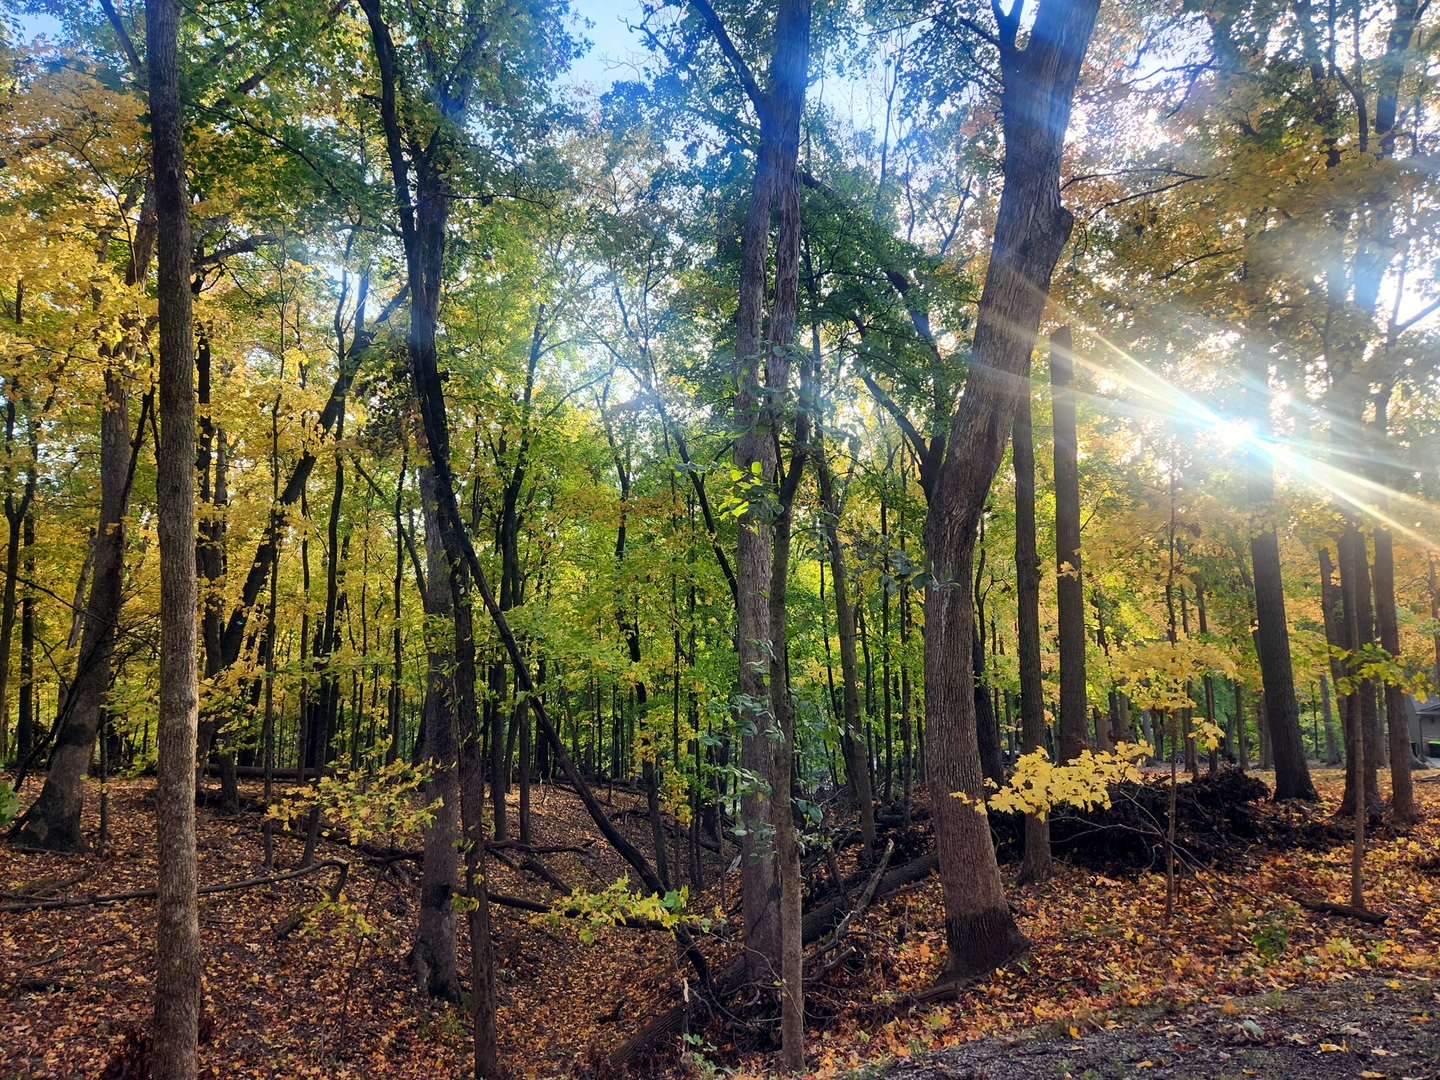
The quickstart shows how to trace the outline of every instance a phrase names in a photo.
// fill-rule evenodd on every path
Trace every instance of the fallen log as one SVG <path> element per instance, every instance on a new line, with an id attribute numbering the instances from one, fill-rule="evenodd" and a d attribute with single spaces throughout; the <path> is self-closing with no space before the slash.
<path id="1" fill-rule="evenodd" d="M 567 896 L 574 892 L 574 887 L 562 878 L 537 857 L 532 855 L 526 858 L 521 864 L 521 868 L 543 879 L 554 889 L 563 896 Z"/>
<path id="2" fill-rule="evenodd" d="M 1334 915 L 1354 919 L 1372 925 L 1382 925 L 1388 918 L 1387 914 L 1367 910 L 1347 905 L 1297 895 L 1293 897 L 1302 908 L 1317 913 Z"/>
<path id="3" fill-rule="evenodd" d="M 864 888 L 856 905 L 844 916 L 836 927 L 830 939 L 818 951 L 817 955 L 828 952 L 838 945 L 856 918 L 862 916 L 872 901 L 894 850 L 894 841 L 890 840 L 876 869 Z"/>
<path id="4" fill-rule="evenodd" d="M 55 910 L 124 902 L 131 900 L 156 898 L 157 890 L 148 889 L 127 892 L 66 899 L 40 899 L 0 905 L 0 912 L 19 912 L 37 910 Z M 342 887 L 349 870 L 349 864 L 341 860 L 331 859 L 314 863 L 309 866 L 284 873 L 201 887 L 197 889 L 197 894 L 202 896 L 266 885 L 305 877 L 327 867 L 340 867 L 336 892 Z"/>
<path id="5" fill-rule="evenodd" d="M 621 1043 L 609 1056 L 610 1067 L 617 1070 L 667 1037 L 679 1035 L 689 1008 L 688 1002 L 682 1002 L 663 1013 Z M 871 903 L 883 899 L 916 881 L 922 880 L 939 867 L 937 854 L 931 853 L 889 871 L 881 878 L 872 895 Z M 802 944 L 813 943 L 838 926 L 851 908 L 837 898 L 820 906 L 802 917 Z M 738 992 L 749 980 L 743 959 L 734 962 L 712 978 L 717 999 L 724 999 Z"/>

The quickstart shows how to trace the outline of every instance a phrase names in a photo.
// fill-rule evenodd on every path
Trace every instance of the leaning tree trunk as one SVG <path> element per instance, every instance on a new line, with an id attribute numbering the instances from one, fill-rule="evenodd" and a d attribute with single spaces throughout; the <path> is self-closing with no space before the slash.
<path id="1" fill-rule="evenodd" d="M 123 598 L 125 527 L 137 443 L 131 444 L 126 364 L 134 359 L 134 345 L 112 350 L 112 366 L 105 371 L 101 413 L 101 517 L 87 559 L 92 568 L 90 597 L 83 613 L 75 612 L 81 635 L 74 681 L 60 694 L 49 772 L 39 797 L 27 813 L 21 839 L 26 845 L 65 851 L 81 850 L 86 845 L 79 828 L 83 800 L 83 777 L 90 764 L 111 677 L 111 663 Z M 144 286 L 156 242 L 155 191 L 153 179 L 147 186 L 127 268 L 126 281 L 128 287 Z M 146 409 L 142 407 L 140 433 L 143 438 Z"/>
<path id="2" fill-rule="evenodd" d="M 986 816 L 972 802 L 946 796 L 961 791 L 974 801 L 985 798 L 976 733 L 971 649 L 975 627 L 970 586 L 979 521 L 1012 424 L 1020 375 L 1026 369 L 1048 295 L 1053 268 L 1069 237 L 1074 218 L 1060 201 L 1059 171 L 1075 88 L 1098 10 L 1098 0 L 1041 0 L 1026 48 L 1017 48 L 1019 9 L 1000 17 L 1003 127 L 1005 136 L 1004 183 L 965 389 L 951 424 L 945 459 L 936 480 L 925 523 L 925 538 L 936 582 L 927 605 L 925 626 L 926 758 L 934 809 L 948 944 L 946 981 L 959 982 L 982 974 L 1022 953 L 1030 944 L 1014 922 L 1004 895 Z"/>
<path id="3" fill-rule="evenodd" d="M 1051 338 L 1051 377 L 1053 408 L 1054 478 L 1056 526 L 1057 596 L 1060 691 L 1059 708 L 1059 759 L 1063 762 L 1073 761 L 1085 750 L 1088 741 L 1084 606 L 1081 554 L 1081 517 L 1078 472 L 1078 443 L 1076 419 L 1076 397 L 1073 382 L 1073 347 L 1069 325 L 1058 328 Z"/>
<path id="4" fill-rule="evenodd" d="M 1042 678 L 1039 613 L 1040 561 L 1037 548 L 1035 508 L 1037 498 L 1028 364 L 1016 411 L 1012 439 L 1015 485 L 1015 525 L 1016 591 L 1022 749 L 1026 754 L 1044 750 L 1047 736 Z M 1025 816 L 1024 855 L 1019 877 L 1021 885 L 1048 880 L 1053 874 L 1048 820 L 1035 815 Z"/>
<path id="5" fill-rule="evenodd" d="M 179 6 L 172 0 L 146 0 L 146 24 L 149 97 L 158 236 L 159 374 L 158 414 L 162 441 L 157 449 L 157 509 L 160 556 L 160 626 L 157 809 L 157 864 L 155 1012 L 152 1070 L 154 1080 L 194 1080 L 197 1073 L 197 1041 L 202 969 L 196 887 L 195 781 L 198 710 L 197 634 L 198 598 L 195 553 L 195 396 L 190 277 L 191 251 L 183 145 L 183 108 L 179 84 L 178 41 Z"/>
<path id="6" fill-rule="evenodd" d="M 41 793 L 28 812 L 19 838 L 24 845 L 58 851 L 81 851 L 87 846 L 80 827 L 83 798 L 83 779 L 90 765 L 110 679 L 111 662 L 122 603 L 126 515 L 128 507 L 128 465 L 131 453 L 128 396 L 123 377 L 107 369 L 101 419 L 101 521 L 93 543 L 94 565 L 90 596 L 85 612 L 76 675 L 57 720 L 49 771 Z"/>
<path id="7" fill-rule="evenodd" d="M 434 768 L 425 790 L 425 799 L 437 804 L 430 825 L 424 830 L 422 876 L 417 932 L 409 960 L 420 990 L 430 996 L 460 1002 L 461 990 L 456 963 L 456 932 L 454 899 L 458 884 L 459 853 L 458 844 L 460 794 L 459 767 L 459 736 L 451 674 L 456 659 L 450 634 L 439 632 L 427 651 L 427 680 L 424 707 L 425 756 Z M 448 568 L 441 543 L 433 489 L 433 470 L 423 465 L 419 472 L 425 522 L 426 574 L 423 584 L 424 614 L 438 625 L 453 620 Z"/>

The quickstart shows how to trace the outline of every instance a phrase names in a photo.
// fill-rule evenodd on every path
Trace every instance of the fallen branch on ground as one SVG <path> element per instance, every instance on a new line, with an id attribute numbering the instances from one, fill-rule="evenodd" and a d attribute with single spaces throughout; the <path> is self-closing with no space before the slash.
<path id="1" fill-rule="evenodd" d="M 659 1043 L 663 1039 L 681 1032 L 689 1007 L 688 1003 L 682 1003 L 667 1010 L 619 1045 L 609 1055 L 610 1066 L 617 1069 Z M 880 879 L 872 896 L 871 903 L 885 898 L 916 881 L 924 879 L 938 867 L 938 855 L 931 853 L 891 870 Z M 802 920 L 802 944 L 812 943 L 839 925 L 849 907 L 837 899 L 821 905 L 805 915 Z M 743 958 L 731 964 L 714 977 L 713 984 L 718 1000 L 735 994 L 750 981 Z"/>
<path id="2" fill-rule="evenodd" d="M 37 899 L 25 902 L 0 905 L 0 912 L 19 912 L 37 910 L 54 910 L 123 902 L 131 900 L 156 898 L 157 890 L 147 889 L 128 892 L 67 899 Z M 261 886 L 306 877 L 326 867 L 340 867 L 338 879 L 342 887 L 349 870 L 349 863 L 342 860 L 331 859 L 314 863 L 309 866 L 284 873 L 201 887 L 196 892 L 201 896 Z"/>
<path id="3" fill-rule="evenodd" d="M 1382 925 L 1388 918 L 1387 914 L 1302 896 L 1295 894 L 1294 899 L 1303 908 L 1313 912 L 1351 918 L 1372 925 Z"/>
<path id="4" fill-rule="evenodd" d="M 871 902 L 887 867 L 894 850 L 894 841 L 890 840 L 875 870 L 869 879 L 856 904 L 843 918 L 835 929 L 830 939 L 817 950 L 816 956 L 829 952 L 839 944 L 854 921 L 863 914 Z"/>

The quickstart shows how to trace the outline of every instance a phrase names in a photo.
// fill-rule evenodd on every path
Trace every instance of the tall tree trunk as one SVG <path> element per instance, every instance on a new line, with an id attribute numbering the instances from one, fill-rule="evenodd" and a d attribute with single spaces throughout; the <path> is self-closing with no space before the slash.
<path id="1" fill-rule="evenodd" d="M 57 718 L 49 772 L 39 797 L 27 812 L 20 836 L 24 845 L 58 851 L 81 851 L 87 846 L 79 827 L 83 802 L 83 778 L 90 766 L 110 679 L 111 662 L 122 604 L 125 540 L 125 518 L 128 508 L 127 470 L 132 455 L 128 395 L 122 376 L 107 370 L 101 420 L 101 522 L 93 542 L 94 564 L 89 602 L 86 607 L 76 673 Z"/>
<path id="2" fill-rule="evenodd" d="M 1264 451 L 1253 451 L 1247 464 L 1247 502 L 1265 517 L 1250 541 L 1255 607 L 1254 641 L 1260 666 L 1264 709 L 1260 718 L 1262 748 L 1269 747 L 1276 773 L 1275 799 L 1315 800 L 1317 796 L 1309 772 L 1300 731 L 1277 532 L 1274 521 L 1274 464 Z M 1271 432 L 1268 360 L 1259 352 L 1249 366 L 1244 408 L 1257 433 L 1268 436 Z"/>
<path id="3" fill-rule="evenodd" d="M 984 797 L 975 722 L 972 659 L 974 613 L 970 588 L 978 524 L 1013 421 L 1019 378 L 1029 360 L 1056 262 L 1070 235 L 1074 219 L 1060 201 L 1059 171 L 1076 83 L 1098 10 L 1098 0 L 1040 0 L 1026 48 L 1017 48 L 1020 8 L 999 17 L 1005 147 L 1003 188 L 964 393 L 951 423 L 945 458 L 935 482 L 925 525 L 925 539 L 937 583 L 925 605 L 925 753 L 931 792 Z M 940 796 L 933 803 L 949 950 L 944 980 L 959 982 L 1003 965 L 1029 947 L 1008 909 L 985 814 L 960 799 Z"/>
<path id="4" fill-rule="evenodd" d="M 458 888 L 460 783 L 459 770 L 459 733 L 451 673 L 456 662 L 451 631 L 438 631 L 439 624 L 454 622 L 449 577 L 436 510 L 433 469 L 422 465 L 419 471 L 425 526 L 426 572 L 421 582 L 425 617 L 438 625 L 434 637 L 428 636 L 423 753 L 434 769 L 424 791 L 427 801 L 439 804 L 423 834 L 424 849 L 417 934 L 409 958 L 420 990 L 430 996 L 459 1002 L 461 991 L 456 962 L 455 894 Z"/>
<path id="5" fill-rule="evenodd" d="M 5 580 L 3 588 L 3 599 L 0 603 L 0 761 L 8 755 L 9 711 L 9 673 L 13 642 L 13 634 L 17 613 L 17 579 L 19 574 L 21 538 L 25 516 L 28 512 L 32 490 L 19 500 L 13 491 L 6 492 L 4 508 L 8 529 L 5 563 Z M 15 403 L 10 401 L 7 409 L 10 421 L 8 428 L 13 433 Z"/>
<path id="6" fill-rule="evenodd" d="M 1375 749 L 1379 743 L 1379 721 L 1374 680 L 1362 679 L 1347 700 L 1347 747 L 1346 785 L 1341 814 L 1354 813 L 1356 789 L 1363 779 L 1364 799 L 1367 814 L 1378 817 L 1383 812 L 1375 766 Z M 1352 654 L 1374 643 L 1370 572 L 1365 537 L 1353 523 L 1346 523 L 1339 540 L 1339 565 L 1346 632 L 1345 649 Z M 1357 757 L 1362 738 L 1365 758 Z M 1363 734 L 1356 728 L 1357 724 L 1363 727 Z"/>
<path id="7" fill-rule="evenodd" d="M 159 372 L 158 413 L 161 443 L 157 448 L 157 501 L 160 556 L 160 627 L 157 810 L 157 864 L 155 1014 L 152 1073 L 155 1080 L 194 1080 L 197 1073 L 197 1042 L 202 970 L 196 887 L 195 773 L 198 715 L 197 631 L 198 595 L 195 555 L 195 425 L 194 362 L 190 282 L 191 250 L 183 145 L 183 108 L 179 84 L 178 41 L 179 6 L 172 0 L 146 0 L 147 65 L 158 236 Z"/>
<path id="8" fill-rule="evenodd" d="M 131 483 L 151 397 L 146 395 L 135 440 L 130 437 L 128 369 L 135 357 L 133 344 L 111 352 L 104 378 L 104 393 L 101 404 L 101 516 L 86 559 L 91 569 L 91 592 L 82 617 L 77 609 L 68 643 L 74 647 L 77 629 L 80 636 L 75 676 L 58 701 L 50 769 L 40 795 L 27 812 L 21 836 L 26 845 L 64 851 L 82 850 L 86 844 L 80 832 L 84 775 L 90 764 L 111 677 L 111 660 L 121 612 L 125 545 L 124 521 L 128 510 Z M 148 182 L 126 269 L 126 283 L 131 289 L 144 286 L 155 247 L 157 231 L 155 183 Z M 83 594 L 85 573 L 83 568 L 76 600 Z"/>
<path id="9" fill-rule="evenodd" d="M 1399 686 L 1385 685 L 1383 691 L 1385 700 L 1389 739 L 1389 763 L 1392 786 L 1392 817 L 1396 828 L 1408 828 L 1417 818 L 1411 770 L 1412 751 L 1409 739 L 1404 692 Z M 1376 603 L 1376 620 L 1381 647 L 1392 656 L 1399 656 L 1400 648 L 1395 598 L 1393 542 L 1390 530 L 1383 527 L 1376 527 L 1374 534 L 1375 553 L 1373 574 Z"/>
<path id="10" fill-rule="evenodd" d="M 707 2 L 695 4 L 732 64 L 760 118 L 760 139 L 751 194 L 741 238 L 741 261 L 735 337 L 737 438 L 733 458 L 743 477 L 767 486 L 779 484 L 778 444 L 784 413 L 791 401 L 789 348 L 795 337 L 800 251 L 800 214 L 797 171 L 800 125 L 808 74 L 811 0 L 780 0 L 776 10 L 768 85 L 763 91 L 736 52 L 723 25 Z M 782 989 L 782 1061 L 788 1070 L 803 1068 L 803 992 L 800 975 L 798 870 L 793 832 L 790 767 L 793 735 L 784 734 L 785 715 L 775 715 L 776 688 L 766 682 L 785 662 L 784 626 L 773 626 L 768 594 L 777 569 L 772 546 L 772 523 L 761 509 L 770 500 L 757 497 L 739 525 L 736 566 L 739 696 L 750 730 L 742 736 L 741 765 L 768 784 L 768 798 L 753 790 L 742 795 L 742 812 L 747 826 L 741 875 L 748 965 L 752 977 L 770 983 L 779 975 Z M 772 208 L 778 210 L 773 303 L 768 336 L 763 331 Z M 768 826 L 776 836 L 773 845 L 756 846 L 757 826 Z M 788 696 L 780 711 L 789 713 Z"/>
<path id="11" fill-rule="evenodd" d="M 811 9 L 810 0 L 781 0 L 776 11 L 768 88 L 762 90 L 746 69 L 737 70 L 760 116 L 761 135 L 750 199 L 743 228 L 735 349 L 737 373 L 735 464 L 743 476 L 766 486 L 777 483 L 779 426 L 790 395 L 788 346 L 793 342 L 798 285 L 800 231 L 797 170 L 800 120 L 807 80 Z M 799 899 L 785 897 L 781 861 L 790 857 L 783 834 L 791 827 L 790 775 L 780 773 L 790 756 L 770 730 L 778 721 L 768 680 L 774 657 L 783 657 L 784 641 L 775 636 L 768 597 L 773 571 L 772 524 L 761 510 L 767 500 L 756 497 L 739 526 L 736 564 L 739 695 L 748 725 L 741 746 L 741 766 L 768 784 L 768 797 L 751 787 L 741 797 L 746 828 L 741 876 L 748 964 L 753 978 L 772 982 L 779 973 L 784 989 L 782 1004 L 782 1050 L 787 1068 L 803 1066 L 800 1024 L 800 987 L 796 978 L 800 941 L 787 942 L 788 913 Z M 772 209 L 778 205 L 780 225 L 775 250 L 774 302 L 767 339 L 763 327 L 768 282 L 767 265 Z M 739 57 L 709 3 L 696 5 L 733 60 Z M 766 826 L 777 834 L 775 844 L 756 845 Z"/>
<path id="12" fill-rule="evenodd" d="M 1039 613 L 1040 563 L 1037 547 L 1035 508 L 1036 490 L 1029 365 L 1025 367 L 1023 384 L 1017 403 L 1012 439 L 1015 480 L 1015 543 L 1017 623 L 1017 654 L 1019 671 L 1022 753 L 1032 753 L 1045 750 L 1046 724 L 1042 678 Z M 1048 880 L 1053 873 L 1048 820 L 1032 814 L 1025 817 L 1024 855 L 1018 881 L 1023 885 Z"/>
<path id="13" fill-rule="evenodd" d="M 889 552 L 890 541 L 887 514 L 887 507 L 882 489 L 880 516 L 882 547 L 882 576 L 881 589 L 882 619 L 881 652 L 883 717 L 885 745 L 882 800 L 888 805 L 893 803 L 894 746 L 893 733 L 891 672 L 890 661 L 891 643 L 891 603 L 892 575 Z"/>
<path id="14" fill-rule="evenodd" d="M 1345 664 L 1334 652 L 1345 649 L 1348 638 L 1343 607 L 1342 588 L 1334 579 L 1334 567 L 1328 546 L 1322 545 L 1318 551 L 1323 621 L 1327 645 L 1331 652 L 1328 666 L 1331 681 L 1338 686 L 1344 676 Z M 1322 677 L 1322 691 L 1325 695 L 1327 726 L 1327 764 L 1333 767 L 1343 764 L 1330 723 L 1328 687 Z M 1348 696 L 1342 695 L 1339 700 L 1342 730 L 1342 741 L 1348 745 Z"/>
<path id="15" fill-rule="evenodd" d="M 989 690 L 985 683 L 985 657 L 983 637 L 983 611 L 977 601 L 976 610 L 980 617 L 975 618 L 972 639 L 972 667 L 975 692 L 974 699 L 978 749 L 984 778 L 999 787 L 1005 783 L 1004 749 L 1001 742 L 999 722 Z"/>
<path id="16" fill-rule="evenodd" d="M 1059 716 L 1059 759 L 1063 762 L 1075 760 L 1088 745 L 1084 604 L 1081 551 L 1081 530 L 1076 417 L 1076 395 L 1072 385 L 1074 364 L 1071 333 L 1068 325 L 1058 328 L 1051 337 L 1050 363 L 1053 407 L 1054 482 L 1056 525 L 1057 597 L 1060 683 Z"/>
<path id="17" fill-rule="evenodd" d="M 1310 775 L 1299 725 L 1299 713 L 1295 692 L 1277 535 L 1273 528 L 1266 528 L 1252 536 L 1250 544 L 1255 593 L 1257 625 L 1255 639 L 1259 654 L 1263 687 L 1264 723 L 1276 774 L 1275 800 L 1298 799 L 1314 801 L 1317 797 Z"/>
<path id="18" fill-rule="evenodd" d="M 841 748 L 849 785 L 858 807 L 865 858 L 871 858 L 876 849 L 876 831 L 873 796 L 861 732 L 861 717 L 855 615 L 848 598 L 848 582 L 844 553 L 838 534 L 838 521 L 841 510 L 831 476 L 822 432 L 817 428 L 812 443 L 833 587 L 841 660 L 843 719 L 841 730 Z"/>
<path id="19" fill-rule="evenodd" d="M 473 905 L 468 916 L 471 955 L 474 1067 L 477 1078 L 495 1078 L 501 1073 L 496 1047 L 496 1003 L 483 858 L 483 780 L 475 692 L 475 662 L 469 569 L 474 563 L 475 579 L 488 608 L 493 604 L 459 515 L 450 458 L 448 416 L 437 359 L 437 332 L 441 302 L 446 230 L 451 199 L 450 170 L 468 99 L 468 91 L 457 96 L 446 92 L 444 113 L 437 128 L 407 140 L 397 97 L 403 72 L 379 0 L 362 0 L 381 83 L 380 110 L 404 251 L 410 303 L 409 355 L 412 387 L 419 410 L 427 455 L 434 475 L 432 488 L 451 594 L 456 660 L 453 670 L 453 689 L 459 734 L 462 827 L 466 841 L 466 885 Z M 457 30 L 483 42 L 486 33 L 469 15 Z M 523 663 L 512 635 L 506 643 L 521 676 Z M 413 161 L 406 157 L 407 145 L 416 154 Z M 509 631 L 500 612 L 497 624 Z"/>
<path id="20" fill-rule="evenodd" d="M 35 592 L 32 584 L 35 580 L 34 544 L 35 540 L 34 515 L 33 510 L 25 515 L 23 532 L 25 588 L 21 603 L 20 693 L 16 737 L 16 760 L 23 762 L 29 757 L 35 736 L 37 696 L 34 679 L 35 612 Z"/>

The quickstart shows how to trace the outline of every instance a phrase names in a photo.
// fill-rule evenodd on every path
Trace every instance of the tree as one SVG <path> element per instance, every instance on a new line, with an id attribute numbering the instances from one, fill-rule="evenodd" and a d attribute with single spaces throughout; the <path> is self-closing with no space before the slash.
<path id="1" fill-rule="evenodd" d="M 924 640 L 928 771 L 931 791 L 984 795 L 975 726 L 971 644 L 975 630 L 970 588 L 979 518 L 1012 425 L 1019 377 L 1028 363 L 1056 262 L 1070 235 L 1073 217 L 1060 201 L 1059 172 L 1073 96 L 1099 6 L 1090 0 L 1039 0 L 1028 42 L 1022 50 L 1017 43 L 1023 7 L 1018 1 L 1007 15 L 998 12 L 994 45 L 1000 57 L 1005 178 L 964 391 L 950 424 L 945 456 L 931 498 L 923 532 L 937 584 L 927 598 Z M 945 979 L 959 983 L 1008 962 L 1029 947 L 1007 908 L 986 820 L 961 801 L 940 796 L 934 805 L 949 950 Z"/>
<path id="2" fill-rule="evenodd" d="M 191 1080 L 196 1074 L 202 964 L 198 921 L 195 819 L 195 762 L 198 720 L 197 616 L 198 596 L 195 539 L 195 416 L 190 227 L 183 140 L 184 121 L 178 49 L 179 6 L 171 0 L 147 0 L 146 43 L 158 254 L 159 358 L 157 503 L 161 566 L 160 712 L 158 733 L 157 820 L 157 954 L 153 1074 L 156 1080 Z"/>
<path id="3" fill-rule="evenodd" d="M 1074 363 L 1070 328 L 1062 325 L 1051 337 L 1051 378 L 1053 401 L 1056 525 L 1057 595 L 1059 628 L 1060 701 L 1059 710 L 1059 760 L 1067 762 L 1079 756 L 1088 743 L 1088 709 L 1085 664 L 1085 621 L 1081 550 L 1081 516 L 1074 390 L 1072 386 Z"/>
<path id="4" fill-rule="evenodd" d="M 1040 559 L 1037 551 L 1035 465 L 1031 416 L 1031 391 L 1027 384 L 1018 399 L 1012 436 L 1012 457 L 1015 476 L 1015 536 L 1017 639 L 1019 670 L 1022 749 L 1028 753 L 1045 750 L 1047 729 L 1042 681 L 1039 608 Z M 1031 813 L 1025 817 L 1024 858 L 1019 877 L 1021 884 L 1047 881 L 1052 873 L 1049 821 Z M 1057 353 L 1052 335 L 1052 364 Z M 1028 385 L 1030 371 L 1027 365 L 1024 373 Z"/>
<path id="5" fill-rule="evenodd" d="M 771 596 L 783 598 L 789 551 L 788 538 L 773 546 L 776 509 L 781 513 L 778 439 L 791 392 L 789 351 L 795 338 L 800 256 L 799 145 L 809 58 L 811 7 L 809 0 L 781 0 L 776 12 L 767 88 L 762 89 L 740 56 L 714 10 L 705 0 L 694 3 L 760 117 L 760 143 L 741 241 L 739 300 L 735 315 L 736 419 L 735 468 L 744 481 L 777 488 L 773 496 L 757 491 L 739 521 L 736 562 L 739 683 L 737 699 L 749 730 L 742 735 L 741 762 L 768 790 L 746 789 L 741 803 L 746 826 L 742 883 L 748 961 L 753 978 L 771 980 L 778 971 L 782 990 L 782 1054 L 787 1069 L 803 1068 L 803 991 L 801 969 L 799 866 L 790 795 L 794 719 L 787 728 L 788 696 L 785 626 L 775 627 Z M 767 334 L 764 330 L 772 211 L 778 211 L 772 310 Z M 794 481 L 805 460 L 802 451 L 791 466 Z"/>

